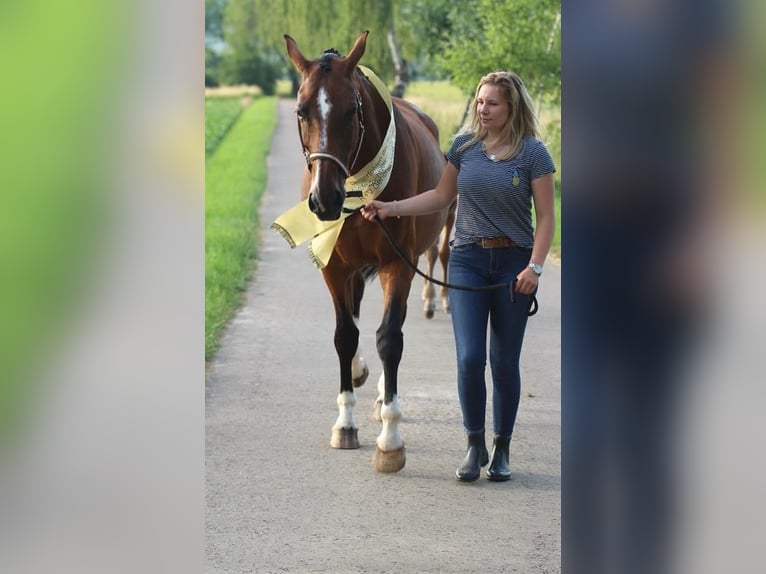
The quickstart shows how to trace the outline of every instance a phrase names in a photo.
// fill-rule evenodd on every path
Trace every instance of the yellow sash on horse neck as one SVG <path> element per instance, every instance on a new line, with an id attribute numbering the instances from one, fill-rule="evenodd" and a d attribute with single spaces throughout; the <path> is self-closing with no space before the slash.
<path id="1" fill-rule="evenodd" d="M 348 177 L 345 181 L 347 196 L 340 219 L 328 222 L 319 220 L 309 209 L 308 202 L 304 200 L 282 214 L 270 226 L 282 235 L 292 248 L 310 239 L 309 254 L 314 264 L 320 269 L 325 267 L 329 261 L 345 220 L 350 214 L 377 197 L 388 184 L 393 166 L 396 130 L 394 121 L 392 101 L 388 90 L 381 80 L 370 70 L 363 66 L 357 66 L 367 79 L 371 81 L 387 105 L 390 115 L 390 122 L 382 144 L 376 156 L 356 173 Z M 348 197 L 350 191 L 357 192 L 353 197 Z"/>

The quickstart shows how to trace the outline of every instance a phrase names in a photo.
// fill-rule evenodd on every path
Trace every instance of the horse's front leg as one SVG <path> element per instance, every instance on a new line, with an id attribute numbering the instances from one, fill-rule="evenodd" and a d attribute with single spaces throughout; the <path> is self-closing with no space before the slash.
<path id="1" fill-rule="evenodd" d="M 357 341 L 356 350 L 352 362 L 352 383 L 355 388 L 363 386 L 367 379 L 369 374 L 369 369 L 362 354 L 361 346 L 357 333 Z M 361 302 L 364 293 L 365 281 L 363 277 L 360 273 L 356 273 L 352 281 L 352 286 L 353 290 L 352 297 L 352 311 L 354 323 L 358 332 Z"/>
<path id="2" fill-rule="evenodd" d="M 336 325 L 334 343 L 339 360 L 340 372 L 340 391 L 336 401 L 339 409 L 338 419 L 332 429 L 331 447 L 343 449 L 359 449 L 358 428 L 354 414 L 354 408 L 357 402 L 354 387 L 363 384 L 367 374 L 367 368 L 358 352 L 359 331 L 357 325 L 358 311 L 364 285 L 363 280 L 352 279 L 346 282 L 344 275 L 327 269 L 323 273 L 332 297 L 336 313 Z M 353 308 L 348 308 L 350 302 Z"/>
<path id="3" fill-rule="evenodd" d="M 403 468 L 406 460 L 404 442 L 399 429 L 402 413 L 397 391 L 398 370 L 403 350 L 403 337 L 402 328 L 406 315 L 406 303 L 413 274 L 409 269 L 400 267 L 392 271 L 381 271 L 381 282 L 384 293 L 384 314 L 382 322 L 377 332 L 377 349 L 383 365 L 383 387 L 382 403 L 380 407 L 380 417 L 382 421 L 382 430 L 376 441 L 376 448 L 373 460 L 373 467 L 380 472 L 397 472 Z"/>

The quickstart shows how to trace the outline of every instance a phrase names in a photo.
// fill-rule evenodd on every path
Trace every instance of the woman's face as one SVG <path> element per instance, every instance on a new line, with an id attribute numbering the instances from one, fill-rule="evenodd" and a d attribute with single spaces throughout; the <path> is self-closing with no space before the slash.
<path id="1" fill-rule="evenodd" d="M 510 110 L 501 87 L 490 84 L 484 84 L 479 90 L 477 98 L 477 113 L 481 121 L 481 125 L 490 132 L 496 133 L 502 130 L 509 116 Z"/>

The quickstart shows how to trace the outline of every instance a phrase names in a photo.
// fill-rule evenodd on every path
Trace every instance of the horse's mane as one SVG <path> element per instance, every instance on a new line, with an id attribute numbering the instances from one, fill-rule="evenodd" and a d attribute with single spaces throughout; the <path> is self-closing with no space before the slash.
<path id="1" fill-rule="evenodd" d="M 331 61 L 340 57 L 339 51 L 333 48 L 330 48 L 324 51 L 320 59 L 320 69 L 324 72 L 329 72 L 331 68 Z"/>

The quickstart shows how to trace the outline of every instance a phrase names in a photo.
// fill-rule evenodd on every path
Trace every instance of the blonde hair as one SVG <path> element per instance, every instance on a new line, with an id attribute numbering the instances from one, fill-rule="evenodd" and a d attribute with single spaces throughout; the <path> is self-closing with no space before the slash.
<path id="1" fill-rule="evenodd" d="M 462 135 L 471 135 L 468 141 L 459 147 L 458 151 L 464 150 L 487 136 L 487 129 L 483 126 L 477 113 L 477 100 L 480 88 L 486 84 L 500 87 L 505 99 L 509 106 L 509 117 L 503 129 L 504 133 L 502 140 L 511 145 L 509 151 L 498 159 L 510 159 L 519 153 L 523 144 L 523 138 L 528 135 L 539 139 L 538 122 L 537 117 L 534 111 L 534 106 L 521 78 L 516 73 L 505 71 L 496 71 L 483 76 L 479 82 L 466 120 L 455 137 Z"/>

